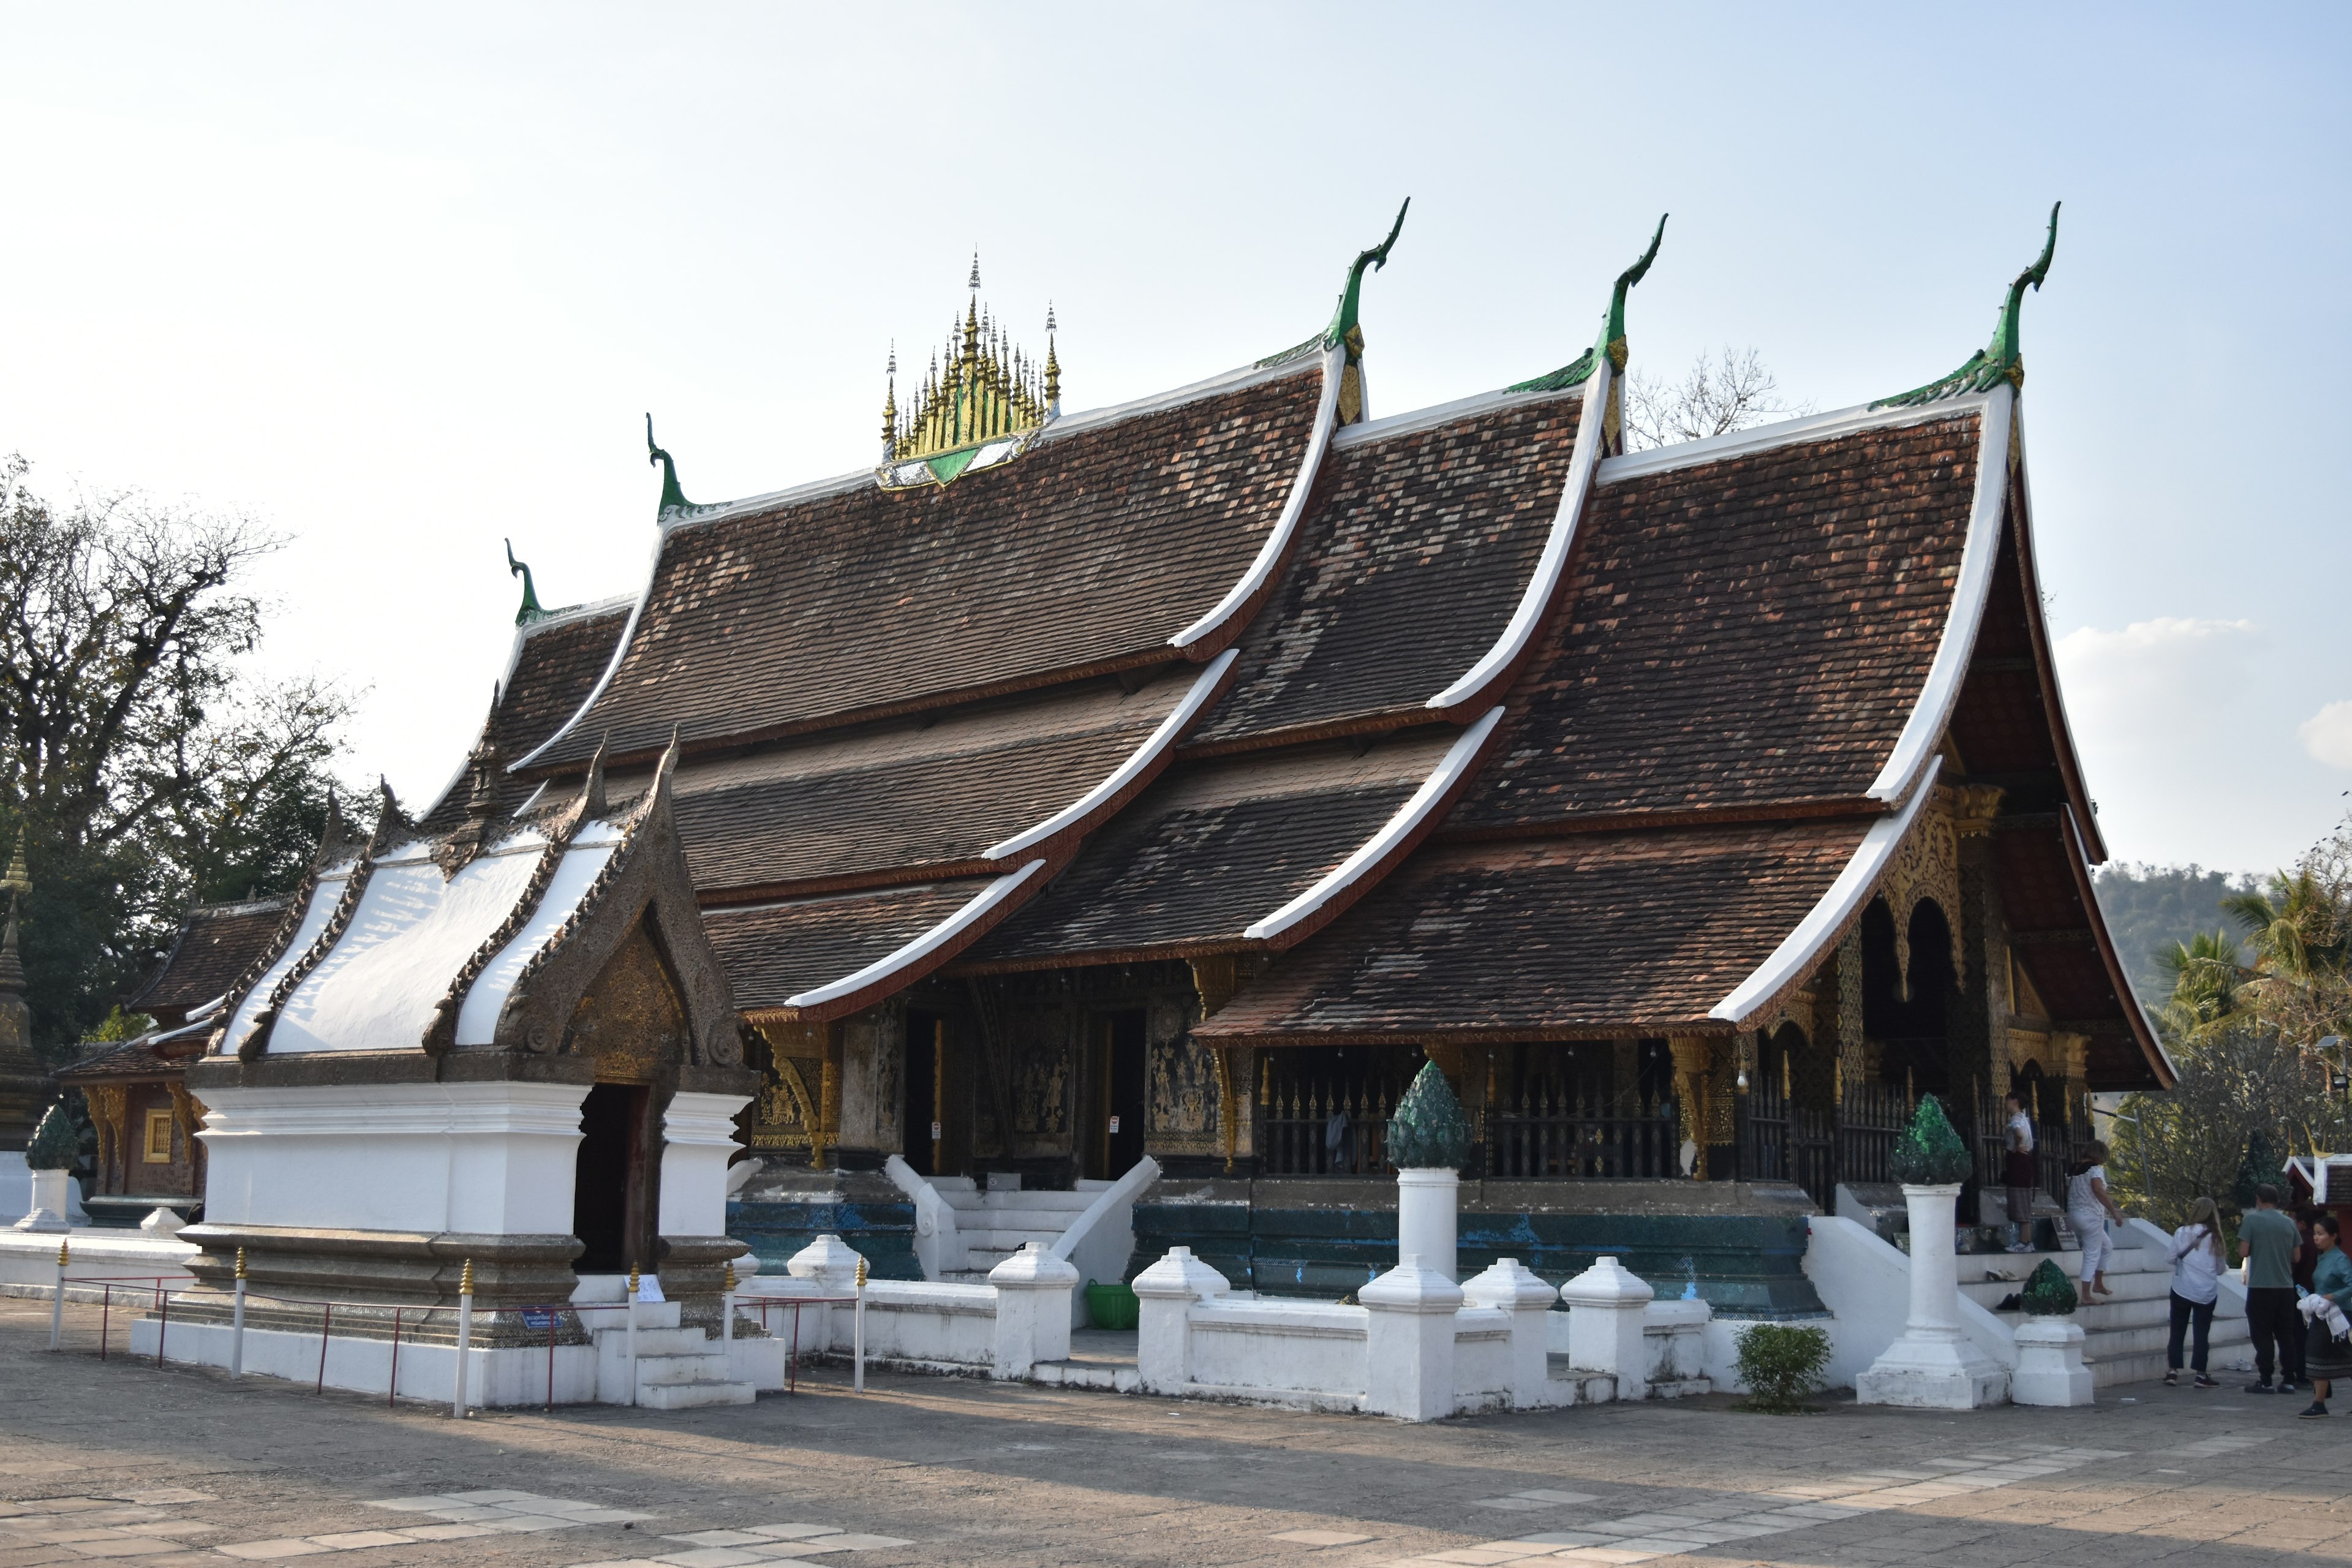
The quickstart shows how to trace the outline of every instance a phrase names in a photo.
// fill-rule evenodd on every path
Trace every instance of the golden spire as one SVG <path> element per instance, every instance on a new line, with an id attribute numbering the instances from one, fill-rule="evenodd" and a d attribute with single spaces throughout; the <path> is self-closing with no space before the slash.
<path id="1" fill-rule="evenodd" d="M 1050 301 L 1046 327 L 1048 334 L 1048 352 L 1045 363 L 1045 402 L 1049 417 L 1058 416 L 1060 400 L 1059 388 L 1060 369 L 1056 353 L 1056 334 L 1057 327 L 1055 310 Z"/>
<path id="2" fill-rule="evenodd" d="M 886 464 L 943 457 L 1036 429 L 1052 416 L 1036 366 L 1013 341 L 1002 319 L 979 302 L 980 276 L 976 249 L 968 279 L 970 296 L 960 318 L 952 318 L 946 341 L 932 355 L 919 392 L 903 410 L 895 401 L 895 352 L 889 362 L 891 375 L 886 393 Z M 932 466 L 941 482 L 963 470 L 962 461 Z M 1049 355 L 1044 383 L 1058 387 L 1058 365 Z"/>
<path id="3" fill-rule="evenodd" d="M 886 403 L 882 423 L 882 437 L 885 461 L 892 455 L 898 434 L 898 411 L 895 400 L 895 377 L 897 370 L 894 341 L 891 345 L 887 370 Z"/>

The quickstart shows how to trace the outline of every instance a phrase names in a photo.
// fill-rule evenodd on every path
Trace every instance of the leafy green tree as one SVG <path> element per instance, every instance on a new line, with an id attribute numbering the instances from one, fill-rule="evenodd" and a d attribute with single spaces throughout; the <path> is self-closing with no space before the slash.
<path id="1" fill-rule="evenodd" d="M 109 495 L 54 507 L 27 485 L 28 465 L 20 456 L 0 460 L 0 844 L 22 839 L 36 890 L 25 907 L 21 939 L 36 1037 L 60 1056 L 154 964 L 184 906 L 289 884 L 322 826 L 348 696 L 321 679 L 260 680 L 248 663 L 261 633 L 265 607 L 244 585 L 251 569 L 278 542 L 247 520 L 157 505 L 134 495 Z"/>

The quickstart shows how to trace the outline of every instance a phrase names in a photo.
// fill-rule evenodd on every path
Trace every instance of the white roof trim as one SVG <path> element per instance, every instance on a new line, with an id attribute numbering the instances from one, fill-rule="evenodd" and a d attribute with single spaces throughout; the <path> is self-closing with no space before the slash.
<path id="1" fill-rule="evenodd" d="M 1243 935 L 1253 940 L 1273 940 L 1313 915 L 1354 884 L 1412 835 L 1434 812 L 1452 789 L 1466 775 L 1506 710 L 1499 705 L 1484 715 L 1457 739 L 1417 790 L 1370 838 L 1317 882 L 1276 910 L 1246 928 Z"/>
<path id="2" fill-rule="evenodd" d="M 1119 766 L 1076 800 L 1046 819 L 983 850 L 985 859 L 1005 859 L 1034 847 L 1087 817 L 1129 785 L 1164 753 L 1213 696 L 1221 680 L 1237 660 L 1237 650 L 1229 648 L 1206 666 L 1180 702 Z"/>
<path id="3" fill-rule="evenodd" d="M 600 699 L 626 655 L 657 576 L 659 563 L 668 535 L 667 526 L 657 526 L 644 583 L 635 598 L 606 666 L 577 710 L 528 754 L 507 766 L 510 773 L 531 763 L 557 742 L 566 737 Z"/>
<path id="4" fill-rule="evenodd" d="M 995 909 L 1044 869 L 1045 859 L 1033 859 L 1017 870 L 1002 877 L 926 932 L 877 961 L 841 979 L 787 998 L 783 1005 L 797 1007 L 817 1006 L 849 996 L 920 961 L 951 942 Z"/>
<path id="5" fill-rule="evenodd" d="M 1802 975 L 1872 892 L 1932 792 L 1931 786 L 1941 759 L 1934 757 L 1905 808 L 1874 823 L 1831 887 L 1761 965 L 1710 1011 L 1709 1017 L 1736 1025 Z"/>
<path id="6" fill-rule="evenodd" d="M 1828 439 L 1869 429 L 1929 422 L 1969 412 L 1982 405 L 1989 395 L 1973 395 L 1923 405 L 1885 407 L 1865 405 L 1610 458 L 1601 463 L 1596 479 L 1605 485 L 1806 441 Z"/>
<path id="7" fill-rule="evenodd" d="M 1888 759 L 1868 792 L 1872 798 L 1890 803 L 1904 796 L 1929 752 L 1938 745 L 1958 697 L 2000 549 L 2000 528 L 2006 495 L 2013 388 L 2003 383 L 1985 399 L 1979 434 L 1977 484 L 1952 602 L 1943 637 L 1919 697 Z"/>
<path id="8" fill-rule="evenodd" d="M 716 503 L 690 503 L 686 510 L 663 514 L 656 524 L 663 535 L 698 526 L 822 499 L 874 483 L 874 471 L 869 468 L 811 481 L 776 491 Z"/>
<path id="9" fill-rule="evenodd" d="M 1594 410 L 1606 411 L 1615 369 L 1606 355 L 1596 355 L 1593 375 L 1585 383 L 1586 401 L 1560 500 L 1544 549 L 1511 618 L 1498 638 L 1470 669 L 1425 702 L 1427 709 L 1451 709 L 1471 700 L 1524 652 L 1552 601 L 1567 563 L 1605 437 L 1605 417 L 1593 417 Z"/>
<path id="10" fill-rule="evenodd" d="M 1378 420 L 1366 420 L 1336 431 L 1331 441 L 1334 449 L 1350 448 L 1422 431 L 1500 409 L 1546 401 L 1580 398 L 1585 390 L 1581 385 L 1565 390 L 1536 392 L 1491 391 Z"/>
<path id="11" fill-rule="evenodd" d="M 1308 446 L 1285 506 L 1251 565 L 1213 609 L 1170 639 L 1171 646 L 1181 649 L 1218 630 L 1269 582 L 1296 530 L 1332 434 L 1345 353 L 1344 345 L 1333 344 L 1323 355 L 1323 384 Z"/>
<path id="12" fill-rule="evenodd" d="M 1059 416 L 1044 425 L 1034 440 L 1041 443 L 1072 436 L 1132 417 L 1179 406 L 1212 395 L 1234 391 L 1300 373 L 1308 362 L 1303 357 L 1270 364 L 1250 363 L 1192 384 L 1127 402 Z"/>

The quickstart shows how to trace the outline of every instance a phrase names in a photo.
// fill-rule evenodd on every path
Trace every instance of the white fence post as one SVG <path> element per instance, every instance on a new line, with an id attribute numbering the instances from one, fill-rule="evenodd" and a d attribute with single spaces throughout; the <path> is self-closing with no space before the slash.
<path id="1" fill-rule="evenodd" d="M 456 1367 L 453 1400 L 453 1416 L 462 1418 L 467 1415 L 468 1369 L 474 1288 L 472 1260 L 467 1258 L 461 1273 L 455 1358 Z"/>
<path id="2" fill-rule="evenodd" d="M 232 1339 L 229 1374 L 232 1379 L 241 1378 L 247 1279 L 246 1249 L 241 1247 L 237 1249 L 233 1290 Z"/>
<path id="3" fill-rule="evenodd" d="M 1509 1377 L 1511 1403 L 1518 1408 L 1530 1408 L 1543 1403 L 1549 1372 L 1546 1315 L 1559 1292 L 1513 1258 L 1504 1258 L 1481 1273 L 1462 1283 L 1463 1297 L 1473 1306 L 1504 1310 L 1511 1314 Z"/>
<path id="4" fill-rule="evenodd" d="M 1361 1287 L 1357 1300 L 1368 1310 L 1366 1411 L 1422 1422 L 1444 1417 L 1455 1410 L 1455 1315 L 1464 1303 L 1464 1291 L 1443 1274 L 1423 1266 L 1417 1255 L 1405 1255 L 1397 1268 Z"/>
<path id="5" fill-rule="evenodd" d="M 627 1404 L 634 1405 L 638 1403 L 637 1374 L 637 1305 L 641 1283 L 640 1269 L 633 1263 L 628 1279 L 625 1310 L 626 1318 Z"/>
<path id="6" fill-rule="evenodd" d="M 66 1272 L 69 1263 L 69 1242 L 61 1240 L 56 1263 L 56 1279 L 53 1296 L 52 1321 L 48 1348 L 53 1351 L 59 1349 L 61 1341 L 62 1311 L 65 1298 Z"/>
<path id="7" fill-rule="evenodd" d="M 1648 1397 L 1648 1354 L 1644 1338 L 1644 1311 L 1655 1294 L 1651 1285 L 1627 1270 L 1614 1256 L 1602 1256 L 1589 1268 L 1560 1286 L 1559 1295 L 1570 1309 L 1569 1338 L 1570 1364 L 1575 1370 L 1610 1373 L 1615 1378 L 1615 1399 L 1635 1401 Z"/>
<path id="8" fill-rule="evenodd" d="M 867 1260 L 859 1254 L 856 1268 L 854 1325 L 854 1389 L 861 1394 L 866 1388 L 866 1350 L 865 1323 L 868 1271 Z"/>
<path id="9" fill-rule="evenodd" d="M 1071 1294 L 1080 1281 L 1076 1268 L 1048 1251 L 1045 1243 L 1033 1241 L 995 1267 L 987 1277 L 996 1294 L 992 1374 L 999 1379 L 1028 1378 L 1038 1363 L 1064 1360 L 1069 1353 Z"/>
<path id="10" fill-rule="evenodd" d="M 735 1302 L 739 1281 L 730 1260 L 726 1263 L 722 1281 L 722 1342 L 730 1353 L 735 1335 Z"/>
<path id="11" fill-rule="evenodd" d="M 1188 1247 L 1178 1246 L 1136 1276 L 1131 1285 L 1139 1299 L 1138 1373 L 1143 1387 L 1155 1393 L 1176 1394 L 1191 1382 L 1189 1313 L 1195 1301 L 1211 1300 L 1227 1293 L 1230 1282 L 1219 1272 L 1195 1257 Z"/>

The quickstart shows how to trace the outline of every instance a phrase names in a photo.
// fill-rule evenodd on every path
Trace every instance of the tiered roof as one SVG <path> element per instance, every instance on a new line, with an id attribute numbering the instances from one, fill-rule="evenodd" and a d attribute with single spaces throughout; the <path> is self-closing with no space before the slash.
<path id="1" fill-rule="evenodd" d="M 1330 328 L 1298 350 L 1157 399 L 1025 426 L 1001 458 L 903 488 L 875 471 L 716 507 L 687 503 L 667 453 L 659 553 L 621 629 L 549 663 L 582 698 L 563 722 L 493 717 L 509 795 L 573 776 L 605 745 L 622 780 L 678 735 L 676 820 L 711 941 L 751 1017 L 809 1022 L 842 1016 L 929 975 L 1253 951 L 1284 957 L 1199 1031 L 1224 1043 L 1551 1037 L 1752 1028 L 1855 921 L 1943 770 L 2005 790 L 1994 848 L 2021 963 L 2065 1026 L 2091 1035 L 2094 1084 L 2166 1082 L 2170 1072 L 2116 968 L 2086 879 L 2099 847 L 2059 706 L 2035 588 L 2016 410 L 2018 283 L 1991 349 L 1948 379 L 1888 403 L 1633 455 L 1619 440 L 1625 300 L 1656 241 L 1619 282 L 1594 347 L 1562 370 L 1507 391 L 1379 422 L 1362 406 L 1360 280 L 1389 247 L 1359 258 Z"/>

